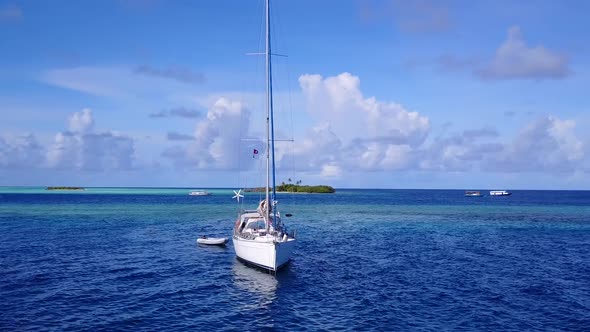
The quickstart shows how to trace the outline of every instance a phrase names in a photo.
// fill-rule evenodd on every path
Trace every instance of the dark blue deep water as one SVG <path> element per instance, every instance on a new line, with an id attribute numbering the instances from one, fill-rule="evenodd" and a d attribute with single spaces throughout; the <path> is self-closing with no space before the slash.
<path id="1" fill-rule="evenodd" d="M 297 230 L 298 244 L 291 263 L 274 277 L 237 262 L 231 243 L 225 248 L 197 246 L 195 240 L 201 234 L 229 236 L 237 210 L 231 190 L 213 190 L 213 196 L 189 197 L 186 190 L 90 190 L 78 193 L 58 193 L 10 188 L 0 192 L 0 331 L 200 330 L 243 331 L 276 330 L 391 330 L 546 331 L 551 330 L 590 331 L 590 191 L 514 191 L 510 197 L 464 197 L 460 190 L 340 190 L 334 195 L 279 195 L 281 210 L 294 216 L 285 221 Z M 259 196 L 251 193 L 246 200 L 253 208 Z"/>

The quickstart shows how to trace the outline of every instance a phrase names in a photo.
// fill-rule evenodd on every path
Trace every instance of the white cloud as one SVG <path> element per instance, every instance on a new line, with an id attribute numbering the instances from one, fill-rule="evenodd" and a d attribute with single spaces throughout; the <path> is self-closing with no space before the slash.
<path id="1" fill-rule="evenodd" d="M 430 129 L 429 119 L 416 112 L 410 112 L 401 105 L 396 103 L 379 101 L 374 97 L 365 98 L 360 89 L 360 81 L 358 77 L 345 72 L 336 76 L 323 78 L 319 75 L 301 75 L 299 81 L 308 105 L 308 110 L 323 122 L 330 123 L 333 129 L 337 134 L 347 138 L 362 137 L 367 137 L 396 144 L 409 144 L 413 146 L 418 146 L 424 141 Z"/>
<path id="2" fill-rule="evenodd" d="M 40 144 L 33 134 L 13 135 L 6 135 L 0 136 L 0 169 L 34 169 L 61 170 L 68 169 L 92 171 L 125 170 L 134 168 L 134 139 L 113 131 L 100 132 L 94 131 L 94 118 L 91 110 L 86 108 L 79 112 L 76 112 L 69 117 L 68 129 L 57 133 L 50 144 Z"/>
<path id="3" fill-rule="evenodd" d="M 414 151 L 416 158 L 416 165 L 412 166 L 417 169 L 429 171 L 453 172 L 473 170 L 481 167 L 482 162 L 486 162 L 487 158 L 492 158 L 503 149 L 503 145 L 497 142 L 498 135 L 495 129 L 488 127 L 480 129 L 469 129 L 459 133 L 451 133 L 447 135 L 436 138 L 420 150 Z"/>
<path id="4" fill-rule="evenodd" d="M 583 171 L 588 163 L 588 146 L 575 135 L 575 121 L 550 117 L 542 118 L 525 127 L 510 144 L 504 143 L 495 128 L 467 129 L 462 132 L 426 140 L 431 127 L 428 118 L 416 112 L 410 112 L 399 104 L 364 97 L 361 91 L 359 78 L 348 73 L 323 79 L 320 75 L 304 75 L 300 77 L 300 83 L 308 103 L 309 112 L 325 124 L 315 127 L 309 131 L 301 142 L 296 142 L 295 155 L 298 169 L 333 176 L 355 171 L 404 171 L 413 170 L 450 172 L 464 172 L 478 170 L 498 172 L 533 172 L 540 171 L 551 173 Z"/>
<path id="5" fill-rule="evenodd" d="M 408 110 L 403 104 L 367 96 L 361 91 L 360 78 L 349 73 L 344 73 L 330 77 L 307 74 L 299 78 L 304 103 L 308 112 L 303 118 L 313 119 L 303 124 L 311 126 L 302 137 L 295 136 L 294 144 L 277 142 L 277 167 L 295 166 L 298 172 L 305 172 L 307 177 L 321 176 L 336 182 L 355 172 L 398 172 L 415 171 L 438 172 L 463 172 L 480 170 L 493 172 L 538 171 L 550 172 L 583 170 L 588 163 L 588 145 L 575 135 L 575 121 L 552 118 L 538 121 L 528 126 L 510 143 L 505 143 L 506 133 L 499 134 L 493 127 L 471 129 L 432 138 L 429 118 L 423 114 Z M 255 147 L 263 157 L 264 145 L 261 140 L 240 142 L 240 138 L 263 137 L 260 133 L 252 132 L 263 122 L 252 118 L 251 111 L 260 108 L 252 101 L 261 99 L 259 95 L 234 93 L 212 93 L 209 97 L 190 95 L 208 108 L 206 115 L 194 119 L 194 133 L 168 131 L 168 140 L 161 144 L 170 144 L 157 161 L 168 160 L 178 168 L 210 170 L 247 170 L 257 161 L 251 155 Z M 40 163 L 55 168 L 97 169 L 114 168 L 131 168 L 134 164 L 134 140 L 124 135 L 110 132 L 97 133 L 91 110 L 83 110 L 71 116 L 66 131 L 58 133 L 48 149 L 41 149 L 43 157 Z M 161 112 L 167 116 L 185 116 L 170 110 Z M 5 142 L 3 156 L 10 150 Z M 280 138 L 291 138 L 289 134 Z"/>
<path id="6" fill-rule="evenodd" d="M 485 66 L 477 71 L 477 75 L 484 79 L 496 80 L 497 79 L 558 79 L 567 76 L 570 72 L 568 68 L 568 63 L 567 58 L 563 55 L 547 49 L 542 46 L 531 47 L 527 46 L 522 36 L 521 29 L 517 26 L 513 26 L 508 31 L 508 35 L 507 39 L 499 48 L 496 52 L 495 57 Z"/>
<path id="7" fill-rule="evenodd" d="M 385 169 L 395 170 L 402 169 L 407 169 L 411 166 L 414 159 L 412 148 L 408 145 L 389 145 L 385 150 L 384 157 L 382 161 L 382 167 Z"/>
<path id="8" fill-rule="evenodd" d="M 319 171 L 323 169 L 325 165 L 329 165 L 334 166 L 338 163 L 342 162 L 341 152 L 342 144 L 340 140 L 332 130 L 328 124 L 323 124 L 308 130 L 305 136 L 300 142 L 296 142 L 293 151 L 295 163 L 295 167 L 299 170 L 306 171 L 312 170 Z M 285 160 L 279 160 L 279 166 L 284 163 L 289 164 L 288 153 L 283 154 L 279 154 L 285 157 Z"/>
<path id="9" fill-rule="evenodd" d="M 323 177 L 340 177 L 342 174 L 342 169 L 337 165 L 325 164 L 327 165 L 323 165 L 320 174 Z"/>
<path id="10" fill-rule="evenodd" d="M 51 168 L 64 169 L 76 169 L 97 171 L 114 170 L 125 170 L 133 168 L 134 152 L 134 141 L 130 137 L 114 132 L 104 132 L 100 133 L 94 131 L 94 122 L 92 111 L 86 108 L 79 112 L 74 113 L 69 119 L 69 130 L 57 133 L 51 146 L 46 153 L 46 166 Z"/>
<path id="11" fill-rule="evenodd" d="M 324 170 L 326 166 L 338 171 L 330 174 L 341 174 L 343 169 L 387 170 L 403 168 L 411 165 L 413 159 L 412 151 L 423 144 L 430 130 L 430 123 L 428 118 L 416 112 L 410 112 L 398 103 L 378 101 L 375 97 L 364 97 L 360 89 L 360 78 L 349 73 L 343 73 L 336 76 L 324 78 L 319 75 L 302 75 L 299 80 L 310 114 L 325 125 L 318 126 L 309 131 L 302 143 L 297 145 L 296 154 L 299 164 L 304 163 L 308 169 Z M 297 165 L 304 170 L 304 165 Z"/>
<path id="12" fill-rule="evenodd" d="M 71 132 L 84 134 L 93 130 L 94 122 L 91 110 L 86 108 L 79 112 L 75 112 L 69 119 L 69 129 Z"/>
<path id="13" fill-rule="evenodd" d="M 563 120 L 553 117 L 545 117 L 536 120 L 523 128 L 510 143 L 503 143 L 502 138 L 494 128 L 469 129 L 459 133 L 453 133 L 424 142 L 421 146 L 412 146 L 408 144 L 393 144 L 387 141 L 357 138 L 345 143 L 327 126 L 320 126 L 309 131 L 303 141 L 296 143 L 295 156 L 298 171 L 316 172 L 329 177 L 345 176 L 349 172 L 367 171 L 374 172 L 402 171 L 453 172 L 466 172 L 477 171 L 507 173 L 516 172 L 543 172 L 547 174 L 555 174 L 579 172 L 587 172 L 590 159 L 589 145 L 575 134 L 575 122 L 571 120 Z"/>
<path id="14" fill-rule="evenodd" d="M 251 164 L 253 148 L 262 151 L 262 141 L 241 142 L 241 138 L 250 137 L 250 111 L 240 102 L 230 100 L 226 98 L 219 98 L 210 108 L 205 119 L 198 121 L 194 133 L 194 140 L 186 146 L 173 146 L 164 151 L 163 156 L 171 159 L 175 165 L 180 167 L 221 170 L 238 169 L 247 169 Z"/>
<path id="15" fill-rule="evenodd" d="M 38 142 L 34 135 L 30 134 L 23 134 L 25 135 L 11 136 L 13 135 L 0 136 L 0 168 L 5 169 L 23 169 L 36 168 L 43 164 L 43 159 L 44 149 Z"/>
<path id="16" fill-rule="evenodd" d="M 79 157 L 77 152 L 79 151 L 82 144 L 81 141 L 80 136 L 67 132 L 60 132 L 55 135 L 53 144 L 47 152 L 47 165 L 50 167 L 80 168 L 81 166 L 78 162 Z"/>
<path id="17" fill-rule="evenodd" d="M 576 123 L 572 120 L 563 120 L 550 116 L 539 119 L 525 127 L 514 139 L 511 143 L 506 145 L 503 151 L 496 158 L 489 160 L 485 169 L 489 170 L 493 168 L 508 172 L 570 172 L 583 169 L 588 160 L 588 145 L 576 136 L 575 129 Z"/>

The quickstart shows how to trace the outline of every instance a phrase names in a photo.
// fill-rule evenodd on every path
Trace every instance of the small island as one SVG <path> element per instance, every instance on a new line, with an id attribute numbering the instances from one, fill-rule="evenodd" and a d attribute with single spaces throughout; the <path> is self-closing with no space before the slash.
<path id="1" fill-rule="evenodd" d="M 335 193 L 335 189 L 333 187 L 326 185 L 319 185 L 311 186 L 307 185 L 287 184 L 283 184 L 276 187 L 276 190 L 280 192 L 289 192 L 312 193 Z"/>
<path id="2" fill-rule="evenodd" d="M 291 179 L 287 179 L 289 183 L 282 182 L 280 185 L 276 186 L 276 192 L 297 193 L 335 193 L 336 190 L 332 187 L 327 185 L 312 185 L 314 186 L 306 185 L 301 185 L 301 179 L 295 183 L 291 183 Z M 262 187 L 256 188 L 251 188 L 244 190 L 247 192 L 264 192 L 266 188 Z"/>
<path id="3" fill-rule="evenodd" d="M 47 187 L 46 190 L 84 190 L 86 189 L 82 187 L 78 187 L 60 186 L 57 186 L 53 187 Z"/>

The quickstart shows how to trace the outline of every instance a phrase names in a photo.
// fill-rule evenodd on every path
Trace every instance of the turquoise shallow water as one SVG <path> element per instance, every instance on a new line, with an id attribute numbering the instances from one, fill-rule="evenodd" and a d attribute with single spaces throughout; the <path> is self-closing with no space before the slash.
<path id="1" fill-rule="evenodd" d="M 235 330 L 435 330 L 590 330 L 590 191 L 515 191 L 511 197 L 465 198 L 461 190 L 339 190 L 335 195 L 279 195 L 281 211 L 295 215 L 285 221 L 298 232 L 298 245 L 290 265 L 274 277 L 236 262 L 231 244 L 226 248 L 198 247 L 194 241 L 201 234 L 229 236 L 237 210 L 231 189 L 207 189 L 213 196 L 188 197 L 189 188 L 89 188 L 83 192 L 48 192 L 41 188 L 0 188 L 0 298 L 0 330 L 202 330 L 206 329 Z M 245 201 L 254 206 L 260 195 L 248 194 Z"/>
<path id="2" fill-rule="evenodd" d="M 109 194 L 113 195 L 117 194 L 126 195 L 186 195 L 193 190 L 202 190 L 202 188 L 146 188 L 134 187 L 130 188 L 120 187 L 85 187 L 84 190 L 47 190 L 47 187 L 0 187 L 0 194 L 81 194 L 93 195 L 100 194 Z M 232 193 L 232 190 L 226 189 L 213 188 L 205 190 L 213 194 L 227 194 Z"/>

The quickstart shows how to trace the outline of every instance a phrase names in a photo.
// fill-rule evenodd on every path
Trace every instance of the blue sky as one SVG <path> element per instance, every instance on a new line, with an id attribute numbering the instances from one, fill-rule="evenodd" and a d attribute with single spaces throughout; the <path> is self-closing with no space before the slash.
<path id="1" fill-rule="evenodd" d="M 275 57 L 275 89 L 277 138 L 294 139 L 294 143 L 277 142 L 278 181 L 294 178 L 308 184 L 328 184 L 337 187 L 499 189 L 589 189 L 590 183 L 590 104 L 588 100 L 590 47 L 587 41 L 589 3 L 585 1 L 331 1 L 278 1 L 273 2 L 273 50 L 289 57 Z M 204 187 L 238 187 L 259 185 L 261 157 L 252 158 L 253 148 L 263 151 L 263 58 L 244 54 L 263 50 L 263 2 L 259 0 L 237 1 L 171 1 L 147 0 L 87 1 L 0 1 L 0 185 L 163 186 Z"/>

